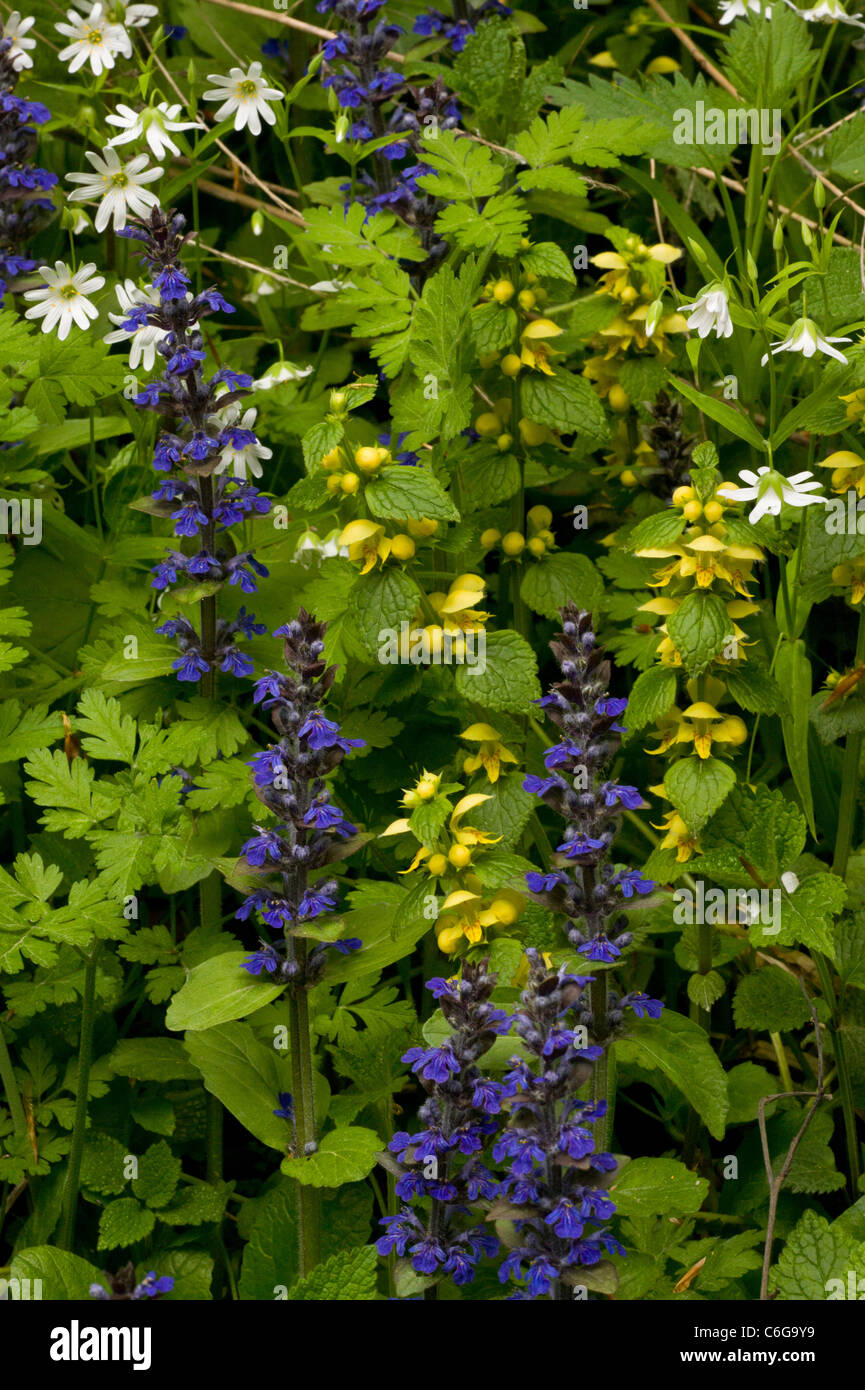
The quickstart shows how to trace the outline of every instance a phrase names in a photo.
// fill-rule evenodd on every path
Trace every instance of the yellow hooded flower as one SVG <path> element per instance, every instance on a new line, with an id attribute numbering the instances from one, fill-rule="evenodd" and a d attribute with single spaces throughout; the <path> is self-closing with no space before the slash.
<path id="1" fill-rule="evenodd" d="M 832 454 L 818 466 L 833 469 L 830 485 L 833 491 L 842 494 L 854 488 L 860 498 L 865 496 L 865 459 L 850 451 L 842 450 Z"/>
<path id="2" fill-rule="evenodd" d="M 472 773 L 483 767 L 491 783 L 497 783 L 503 763 L 517 764 L 518 758 L 502 744 L 497 730 L 487 723 L 475 723 L 458 736 L 463 739 L 481 744 L 477 753 L 469 755 L 464 761 L 463 768 L 466 773 Z"/>
<path id="3" fill-rule="evenodd" d="M 523 364 L 549 375 L 554 375 L 547 358 L 557 353 L 547 345 L 547 340 L 560 335 L 563 330 L 549 318 L 538 318 L 527 324 L 521 334 L 521 360 Z"/>
<path id="4" fill-rule="evenodd" d="M 480 576 L 468 573 L 455 577 L 447 594 L 439 591 L 429 594 L 429 601 L 436 612 L 443 620 L 442 625 L 445 631 L 453 633 L 463 631 L 479 631 L 490 614 L 474 606 L 482 601 L 486 587 L 486 581 Z"/>
<path id="5" fill-rule="evenodd" d="M 496 843 L 504 837 L 491 835 L 489 833 L 469 825 L 462 825 L 462 816 L 490 799 L 489 795 L 480 793 L 470 793 L 461 798 L 456 804 L 449 821 L 449 828 L 456 843 L 463 846 L 489 845 Z"/>
<path id="6" fill-rule="evenodd" d="M 747 727 L 742 719 L 737 716 L 725 716 L 706 700 L 693 702 L 684 712 L 675 707 L 659 724 L 662 741 L 658 748 L 645 750 L 652 755 L 660 754 L 675 744 L 693 742 L 697 755 L 704 760 L 711 756 L 713 742 L 739 745 L 747 739 Z"/>
<path id="7" fill-rule="evenodd" d="M 678 812 L 673 809 L 663 814 L 662 824 L 652 823 L 656 829 L 664 829 L 666 833 L 660 844 L 659 849 L 675 849 L 678 863 L 687 863 L 694 854 L 700 852 L 699 841 L 692 834 Z M 648 788 L 652 793 L 662 797 L 666 796 L 665 787 L 661 784 Z"/>
<path id="8" fill-rule="evenodd" d="M 348 547 L 348 558 L 353 561 L 362 561 L 361 575 L 366 574 L 373 568 L 379 559 L 383 564 L 390 553 L 391 547 L 390 541 L 385 535 L 384 526 L 369 520 L 358 519 L 349 523 L 340 534 L 338 545 Z"/>
<path id="9" fill-rule="evenodd" d="M 448 895 L 444 900 L 437 927 L 437 941 L 440 949 L 447 954 L 453 953 L 464 938 L 472 945 L 484 941 L 487 928 L 499 926 L 504 927 L 512 925 L 522 910 L 525 900 L 521 895 L 510 890 L 496 890 L 496 897 L 487 908 L 483 906 L 482 894 L 460 889 Z"/>
<path id="10" fill-rule="evenodd" d="M 832 571 L 832 579 L 834 584 L 851 589 L 850 599 L 852 604 L 858 605 L 865 596 L 865 556 L 850 563 L 845 563 L 834 567 Z"/>

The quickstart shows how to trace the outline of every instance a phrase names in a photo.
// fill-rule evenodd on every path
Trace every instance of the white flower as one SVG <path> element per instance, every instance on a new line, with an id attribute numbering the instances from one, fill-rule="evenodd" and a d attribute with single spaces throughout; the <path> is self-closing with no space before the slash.
<path id="1" fill-rule="evenodd" d="M 148 156 L 142 153 L 124 165 L 114 148 L 106 147 L 101 157 L 87 150 L 84 154 L 97 173 L 73 173 L 66 176 L 68 181 L 82 184 L 81 188 L 70 194 L 70 201 L 88 200 L 97 197 L 101 199 L 94 224 L 97 231 L 104 231 L 113 216 L 113 228 L 115 232 L 125 227 L 128 211 L 140 216 L 146 216 L 149 209 L 158 202 L 157 196 L 141 187 L 160 177 L 164 171 L 161 166 L 147 170 Z"/>
<path id="2" fill-rule="evenodd" d="M 865 28 L 861 15 L 851 15 L 846 12 L 839 0 L 821 0 L 816 6 L 801 11 L 787 0 L 788 5 L 804 20 L 829 23 L 840 22 L 852 25 L 856 27 Z"/>
<path id="3" fill-rule="evenodd" d="M 826 498 L 810 495 L 822 486 L 808 470 L 787 478 L 767 466 L 763 466 L 755 473 L 749 470 L 741 470 L 738 476 L 749 485 L 744 488 L 737 488 L 728 484 L 722 484 L 723 497 L 732 501 L 757 501 L 748 516 L 749 522 L 756 524 L 765 514 L 774 515 L 780 514 L 782 503 L 801 508 L 813 504 L 827 505 Z"/>
<path id="4" fill-rule="evenodd" d="M 248 468 L 251 477 L 260 478 L 263 471 L 259 460 L 272 458 L 272 450 L 260 444 L 253 434 L 253 429 L 257 413 L 256 408 L 249 408 L 243 415 L 239 423 L 228 427 L 229 436 L 235 435 L 233 440 L 223 448 L 220 454 L 220 461 L 214 471 L 215 474 L 227 472 L 246 481 Z M 245 437 L 252 434 L 251 440 Z"/>
<path id="5" fill-rule="evenodd" d="M 268 390 L 286 381 L 299 381 L 311 375 L 313 371 L 312 364 L 301 368 L 295 367 L 283 362 L 273 366 L 260 378 L 253 382 L 253 390 Z"/>
<path id="6" fill-rule="evenodd" d="M 714 328 L 716 338 L 729 338 L 733 332 L 733 326 L 729 311 L 726 293 L 720 285 L 716 284 L 707 287 L 694 303 L 681 306 L 680 313 L 691 314 L 687 321 L 687 328 L 696 330 L 701 339 L 705 339 Z"/>
<path id="7" fill-rule="evenodd" d="M 59 53 L 60 60 L 68 63 L 70 73 L 75 73 L 89 60 L 92 72 L 97 76 L 114 66 L 114 58 L 118 53 L 128 58 L 132 56 L 131 42 L 125 28 L 108 20 L 100 3 L 96 3 L 85 17 L 74 10 L 67 11 L 68 24 L 59 23 L 54 26 L 60 34 L 73 41 Z"/>
<path id="8" fill-rule="evenodd" d="M 202 122 L 184 122 L 177 119 L 182 109 L 180 103 L 172 105 L 162 102 L 158 106 L 145 108 L 138 113 L 125 104 L 118 104 L 116 112 L 106 117 L 108 123 L 121 129 L 121 134 L 113 137 L 108 143 L 108 148 L 120 146 L 144 137 L 154 156 L 158 159 L 165 158 L 166 151 L 179 156 L 180 150 L 168 135 L 167 131 L 182 131 L 204 127 Z"/>
<path id="9" fill-rule="evenodd" d="M 343 289 L 357 288 L 354 282 L 334 279 L 316 282 L 308 286 L 311 292 L 324 294 L 337 293 Z"/>
<path id="10" fill-rule="evenodd" d="M 780 882 L 787 892 L 792 895 L 799 886 L 799 880 L 796 874 L 791 871 L 787 871 L 781 875 Z"/>
<path id="11" fill-rule="evenodd" d="M 135 28 L 143 27 L 152 19 L 157 17 L 158 9 L 154 6 L 146 4 L 131 4 L 126 0 L 108 0 L 107 4 L 103 1 L 103 6 L 109 18 L 116 23 Z M 92 0 L 71 0 L 77 9 L 86 13 L 91 9 Z"/>
<path id="12" fill-rule="evenodd" d="M 22 18 L 21 14 L 16 10 L 11 13 L 6 20 L 1 21 L 3 38 L 12 40 L 12 46 L 8 52 L 8 56 L 16 72 L 33 66 L 33 61 L 25 50 L 30 50 L 36 47 L 36 40 L 25 36 L 36 21 L 33 17 Z"/>
<path id="13" fill-rule="evenodd" d="M 104 336 L 105 344 L 129 343 L 129 367 L 135 372 L 142 363 L 146 372 L 152 371 L 156 358 L 156 345 L 167 336 L 167 330 L 145 323 L 139 327 L 130 329 L 122 327 L 132 309 L 142 305 L 158 306 L 159 296 L 154 292 L 149 293 L 137 287 L 131 278 L 116 286 L 116 294 L 122 313 L 109 313 L 108 318 L 118 327 Z"/>
<path id="14" fill-rule="evenodd" d="M 34 306 L 24 312 L 27 319 L 43 318 L 42 332 L 50 332 L 57 328 L 59 340 L 63 340 L 68 336 L 72 323 L 83 329 L 98 317 L 98 311 L 86 296 L 102 288 L 105 282 L 104 277 L 94 273 L 97 268 L 94 262 L 86 264 L 73 273 L 70 267 L 63 262 L 56 261 L 54 271 L 45 266 L 39 268 L 38 272 L 46 282 L 45 286 L 25 292 L 25 299 L 34 302 Z"/>
<path id="15" fill-rule="evenodd" d="M 267 86 L 262 74 L 262 64 L 256 61 L 252 63 L 246 73 L 239 67 L 230 68 L 229 77 L 209 73 L 208 80 L 217 84 L 215 88 L 204 92 L 203 97 L 205 101 L 217 101 L 222 103 L 214 116 L 218 123 L 234 114 L 234 130 L 238 131 L 248 128 L 251 134 L 257 137 L 261 132 L 260 116 L 268 125 L 275 125 L 276 117 L 267 102 L 281 100 L 284 94 L 277 89 Z"/>
<path id="16" fill-rule="evenodd" d="M 830 344 L 851 342 L 850 337 L 832 337 L 824 339 L 819 333 L 816 323 L 811 319 L 804 317 L 794 323 L 787 338 L 777 343 L 770 344 L 772 356 L 782 352 L 789 351 L 802 354 L 805 358 L 811 358 L 816 351 L 829 355 L 843 364 L 847 363 L 847 358 Z M 769 354 L 764 354 L 761 360 L 761 366 L 767 363 Z"/>
<path id="17" fill-rule="evenodd" d="M 348 546 L 340 547 L 338 542 L 339 530 L 333 530 L 326 538 L 321 538 L 312 527 L 303 533 L 292 558 L 293 563 L 298 563 L 308 567 L 314 562 L 320 565 L 323 560 L 340 555 L 348 556 Z"/>
<path id="18" fill-rule="evenodd" d="M 762 13 L 767 19 L 771 19 L 772 9 L 772 4 L 764 4 L 759 0 L 719 0 L 719 23 L 723 26 L 730 24 L 735 18 L 746 17 L 749 10 L 758 14 Z"/>

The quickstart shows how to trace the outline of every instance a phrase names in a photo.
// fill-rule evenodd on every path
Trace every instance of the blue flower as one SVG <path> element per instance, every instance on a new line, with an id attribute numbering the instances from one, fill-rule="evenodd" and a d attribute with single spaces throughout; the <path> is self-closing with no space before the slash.
<path id="1" fill-rule="evenodd" d="M 339 725 L 325 718 L 318 710 L 308 716 L 298 731 L 299 738 L 306 739 L 310 747 L 316 751 L 336 746 L 346 752 L 354 748 L 365 746 L 365 741 L 357 739 L 348 739 L 340 736 Z"/>
<path id="2" fill-rule="evenodd" d="M 533 871 L 525 874 L 526 884 L 531 892 L 537 894 L 554 891 L 557 886 L 567 886 L 570 882 L 566 874 L 559 871 L 550 872 L 545 874 Z"/>
<path id="3" fill-rule="evenodd" d="M 279 957 L 273 946 L 263 944 L 260 950 L 254 951 L 248 959 L 243 962 L 241 967 L 253 975 L 260 976 L 263 970 L 273 975 L 279 964 Z"/>
<path id="4" fill-rule="evenodd" d="M 618 802 L 627 808 L 633 810 L 639 809 L 643 804 L 643 799 L 637 788 L 613 783 L 605 783 L 601 789 L 604 793 L 605 805 L 610 808 Z"/>
<path id="5" fill-rule="evenodd" d="M 279 1108 L 273 1110 L 273 1114 L 278 1117 L 283 1118 L 289 1121 L 294 1121 L 295 1117 L 295 1108 L 292 1094 L 287 1092 L 278 1092 Z"/>
<path id="6" fill-rule="evenodd" d="M 267 858 L 277 864 L 285 851 L 285 844 L 277 832 L 256 827 L 259 831 L 258 835 L 247 840 L 241 848 L 240 852 L 252 867 L 263 867 Z"/>
<path id="7" fill-rule="evenodd" d="M 448 1080 L 450 1075 L 459 1073 L 460 1065 L 448 1041 L 438 1047 L 427 1049 L 415 1046 L 409 1049 L 400 1059 L 404 1062 L 410 1064 L 413 1072 L 418 1073 L 428 1080 L 441 1084 Z"/>
<path id="8" fill-rule="evenodd" d="M 197 682 L 201 677 L 209 672 L 210 668 L 208 664 L 196 649 L 191 649 L 183 655 L 172 662 L 172 668 L 177 674 L 177 679 L 181 681 Z"/>
<path id="9" fill-rule="evenodd" d="M 652 892 L 656 886 L 655 882 L 645 878 L 639 870 L 635 869 L 621 871 L 613 876 L 611 882 L 619 887 L 625 898 L 632 898 L 635 892 L 639 895 L 643 896 Z"/>
<path id="10" fill-rule="evenodd" d="M 654 1019 L 660 1018 L 664 1007 L 662 1002 L 652 999 L 643 992 L 637 991 L 626 996 L 621 1002 L 623 1007 L 632 1009 L 639 1018 L 648 1017 Z"/>
<path id="11" fill-rule="evenodd" d="M 573 838 L 568 839 L 557 847 L 557 852 L 565 854 L 569 858 L 579 858 L 605 848 L 604 841 L 576 833 Z"/>
<path id="12" fill-rule="evenodd" d="M 590 960 L 608 963 L 613 963 L 622 953 L 615 944 L 606 937 L 605 933 L 600 933 L 578 947 L 578 952 Z"/>
<path id="13" fill-rule="evenodd" d="M 522 786 L 526 792 L 539 796 L 543 796 L 552 789 L 557 788 L 561 789 L 564 785 L 559 777 L 555 775 L 547 778 L 542 778 L 533 774 L 529 774 L 523 779 Z"/>
<path id="14" fill-rule="evenodd" d="M 548 749 L 544 757 L 545 765 L 549 768 L 565 765 L 583 756 L 582 752 L 572 740 L 566 740 Z"/>

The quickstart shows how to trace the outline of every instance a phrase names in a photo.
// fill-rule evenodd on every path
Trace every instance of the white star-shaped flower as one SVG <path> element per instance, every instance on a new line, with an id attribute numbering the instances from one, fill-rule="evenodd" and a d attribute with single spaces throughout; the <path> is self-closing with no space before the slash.
<path id="1" fill-rule="evenodd" d="M 852 342 L 849 337 L 836 337 L 822 338 L 815 322 L 803 316 L 794 323 L 787 338 L 770 345 L 771 355 L 776 355 L 787 351 L 801 354 L 809 359 L 818 351 L 846 364 L 848 359 L 831 344 Z M 766 365 L 770 354 L 764 354 L 761 360 L 761 365 Z"/>
<path id="2" fill-rule="evenodd" d="M 148 107 L 139 112 L 122 103 L 118 105 L 116 112 L 106 117 L 108 123 L 120 129 L 121 133 L 113 137 L 108 143 L 108 148 L 118 147 L 143 137 L 156 159 L 164 159 L 166 152 L 179 156 L 181 152 L 168 135 L 168 131 L 183 131 L 198 128 L 204 128 L 203 123 L 192 121 L 177 121 L 182 109 L 179 103 L 171 105 L 164 101 L 153 107 Z"/>
<path id="3" fill-rule="evenodd" d="M 287 381 L 300 381 L 313 373 L 313 366 L 295 367 L 287 363 L 283 362 L 268 369 L 263 376 L 253 381 L 253 390 L 270 390 L 275 386 Z"/>
<path id="4" fill-rule="evenodd" d="M 767 19 L 771 19 L 772 9 L 772 4 L 764 4 L 759 0 L 719 0 L 719 23 L 723 26 L 730 24 L 735 18 L 746 17 L 749 10 L 754 13 L 763 14 Z"/>
<path id="5" fill-rule="evenodd" d="M 152 371 L 156 360 L 156 345 L 168 335 L 166 330 L 145 322 L 136 327 L 126 328 L 122 326 L 128 320 L 131 311 L 143 305 L 148 305 L 155 308 L 159 306 L 159 295 L 153 291 L 149 293 L 135 285 L 131 278 L 116 286 L 116 294 L 122 313 L 109 313 L 108 318 L 118 327 L 104 336 L 105 344 L 129 343 L 129 367 L 135 372 L 141 364 L 146 372 Z"/>
<path id="6" fill-rule="evenodd" d="M 140 28 L 146 26 L 150 21 L 158 16 L 159 11 L 155 6 L 147 4 L 130 3 L 126 0 L 102 0 L 103 7 L 109 19 L 114 22 L 127 27 Z M 93 0 L 71 0 L 77 9 L 87 13 L 91 6 Z"/>
<path id="7" fill-rule="evenodd" d="M 113 67 L 116 54 L 132 57 L 131 41 L 124 27 L 110 21 L 105 14 L 101 3 L 96 3 L 86 16 L 71 10 L 67 11 L 68 24 L 58 23 L 54 26 L 58 32 L 72 41 L 58 55 L 61 61 L 68 63 L 70 73 L 75 73 L 89 61 L 92 72 L 97 76 Z"/>
<path id="8" fill-rule="evenodd" d="M 36 21 L 34 17 L 23 18 L 17 10 L 10 13 L 7 19 L 0 21 L 3 38 L 11 40 L 12 44 L 8 56 L 16 72 L 33 66 L 33 61 L 26 50 L 33 50 L 36 46 L 36 40 L 26 36 Z"/>
<path id="9" fill-rule="evenodd" d="M 766 465 L 756 471 L 741 470 L 738 475 L 748 486 L 740 488 L 724 483 L 719 490 L 727 500 L 744 502 L 751 501 L 757 502 L 748 515 L 748 521 L 755 524 L 765 515 L 779 515 L 783 504 L 801 508 L 813 504 L 828 505 L 824 497 L 811 495 L 822 486 L 808 470 L 787 478 Z"/>
<path id="10" fill-rule="evenodd" d="M 43 318 L 42 331 L 47 333 L 57 329 L 58 339 L 65 340 L 73 323 L 85 330 L 98 316 L 98 311 L 86 296 L 102 288 L 105 283 L 104 277 L 94 273 L 97 269 L 95 263 L 87 263 L 75 272 L 64 262 L 57 261 L 53 270 L 46 266 L 39 267 L 38 271 L 46 285 L 26 292 L 24 298 L 34 304 L 24 312 L 27 319 Z"/>
<path id="11" fill-rule="evenodd" d="M 820 0 L 816 6 L 807 9 L 801 10 L 786 0 L 789 6 L 805 21 L 833 23 L 839 22 L 851 25 L 855 27 L 865 28 L 861 15 L 851 15 L 843 7 L 839 0 Z"/>
<path id="12" fill-rule="evenodd" d="M 83 186 L 70 194 L 70 202 L 101 198 L 94 221 L 96 231 L 102 232 L 112 219 L 115 233 L 125 227 L 128 212 L 144 217 L 158 201 L 158 197 L 143 186 L 162 176 L 163 170 L 161 165 L 148 170 L 148 154 L 140 154 L 124 165 L 114 148 L 105 147 L 102 158 L 89 150 L 84 153 L 96 172 L 92 174 L 84 172 L 66 175 L 67 180 Z"/>
<path id="13" fill-rule="evenodd" d="M 284 94 L 279 90 L 268 86 L 262 75 L 262 63 L 257 61 L 251 64 L 247 72 L 239 67 L 231 68 L 228 77 L 210 73 L 207 78 L 217 86 L 204 92 L 203 100 L 222 102 L 215 114 L 216 121 L 220 122 L 234 114 L 234 131 L 240 131 L 247 127 L 254 137 L 261 133 L 261 118 L 272 127 L 277 119 L 268 102 L 282 100 Z"/>
<path id="14" fill-rule="evenodd" d="M 727 297 L 723 287 L 717 283 L 706 287 L 696 301 L 691 304 L 681 306 L 680 313 L 691 315 L 687 321 L 687 328 L 696 330 L 700 338 L 704 339 L 714 330 L 716 338 L 729 338 L 733 332 L 733 326 L 729 311 Z"/>
<path id="15" fill-rule="evenodd" d="M 215 474 L 227 472 L 232 476 L 247 480 L 247 469 L 250 477 L 261 478 L 263 470 L 259 460 L 272 458 L 272 450 L 262 445 L 254 435 L 254 428 L 257 412 L 256 408 L 248 408 L 238 423 L 228 424 L 226 431 L 229 437 L 229 443 L 224 446 L 220 454 L 220 461 L 214 471 Z"/>

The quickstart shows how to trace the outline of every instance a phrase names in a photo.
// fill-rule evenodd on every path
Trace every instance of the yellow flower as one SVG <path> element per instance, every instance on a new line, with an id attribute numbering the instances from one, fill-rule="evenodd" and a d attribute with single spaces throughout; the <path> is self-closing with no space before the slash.
<path id="1" fill-rule="evenodd" d="M 675 707 L 658 723 L 662 742 L 658 748 L 645 750 L 652 755 L 660 754 L 675 744 L 693 742 L 697 755 L 702 759 L 710 758 L 713 742 L 728 743 L 737 746 L 747 739 L 747 727 L 742 719 L 737 716 L 725 716 L 706 700 L 693 702 L 684 712 Z"/>
<path id="2" fill-rule="evenodd" d="M 429 594 L 429 602 L 442 620 L 444 630 L 453 633 L 464 631 L 479 631 L 490 614 L 475 607 L 482 599 L 486 588 L 486 582 L 482 577 L 468 573 L 454 579 L 447 594 L 439 591 Z"/>
<path id="3" fill-rule="evenodd" d="M 679 813 L 673 809 L 664 814 L 662 824 L 652 823 L 656 829 L 664 829 L 666 833 L 660 844 L 659 849 L 676 849 L 677 863 L 687 863 L 694 853 L 700 853 L 699 841 L 691 833 Z M 663 783 L 649 788 L 652 793 L 662 797 L 666 795 Z"/>
<path id="4" fill-rule="evenodd" d="M 764 558 L 761 550 L 755 545 L 728 542 L 724 539 L 725 529 L 722 522 L 701 533 L 696 527 L 689 528 L 675 545 L 645 548 L 635 552 L 642 558 L 672 559 L 673 563 L 659 571 L 650 583 L 650 587 L 664 587 L 676 578 L 694 578 L 699 588 L 710 588 L 716 578 L 727 582 L 737 592 L 749 599 L 750 595 L 746 586 L 751 578 L 751 564 Z"/>
<path id="5" fill-rule="evenodd" d="M 838 586 L 851 588 L 850 602 L 855 605 L 859 604 L 865 596 L 865 556 L 850 563 L 845 563 L 834 567 L 832 571 L 832 581 Z"/>
<path id="6" fill-rule="evenodd" d="M 384 563 L 390 553 L 391 543 L 385 535 L 383 526 L 368 520 L 359 519 L 349 523 L 342 531 L 338 541 L 339 546 L 347 546 L 349 559 L 353 561 L 362 560 L 361 575 L 366 574 L 373 568 L 378 560 Z"/>
<path id="7" fill-rule="evenodd" d="M 492 835 L 471 825 L 462 825 L 462 816 L 490 799 L 489 795 L 480 793 L 470 793 L 461 798 L 456 804 L 449 821 L 449 828 L 456 843 L 465 846 L 488 845 L 496 843 L 504 837 Z"/>
<path id="8" fill-rule="evenodd" d="M 438 793 L 442 774 L 429 772 L 425 770 L 412 789 L 403 789 L 404 794 L 401 800 L 401 804 L 409 809 L 416 807 L 435 798 Z"/>
<path id="9" fill-rule="evenodd" d="M 862 422 L 863 417 L 865 417 L 865 388 L 859 388 L 850 394 L 839 397 L 847 406 L 846 414 L 848 420 Z"/>
<path id="10" fill-rule="evenodd" d="M 459 888 L 444 899 L 437 927 L 437 941 L 440 949 L 447 954 L 453 953 L 465 938 L 469 944 L 476 944 L 484 940 L 488 927 L 509 926 L 516 920 L 523 908 L 525 900 L 520 894 L 507 890 L 496 890 L 496 897 L 488 907 L 484 907 L 482 894 Z"/>
<path id="11" fill-rule="evenodd" d="M 865 496 L 865 459 L 850 451 L 842 450 L 832 454 L 818 466 L 832 469 L 831 486 L 834 492 L 844 494 L 854 487 L 859 497 Z"/>
<path id="12" fill-rule="evenodd" d="M 503 763 L 517 764 L 518 758 L 502 744 L 497 730 L 487 723 L 475 723 L 458 736 L 463 739 L 480 744 L 478 752 L 467 757 L 463 764 L 464 771 L 471 774 L 483 767 L 491 783 L 497 783 Z"/>
<path id="13" fill-rule="evenodd" d="M 555 355 L 555 351 L 548 346 L 546 340 L 560 335 L 563 329 L 548 318 L 538 318 L 527 324 L 521 335 L 521 360 L 523 364 L 549 375 L 554 375 L 547 358 L 551 355 Z"/>

